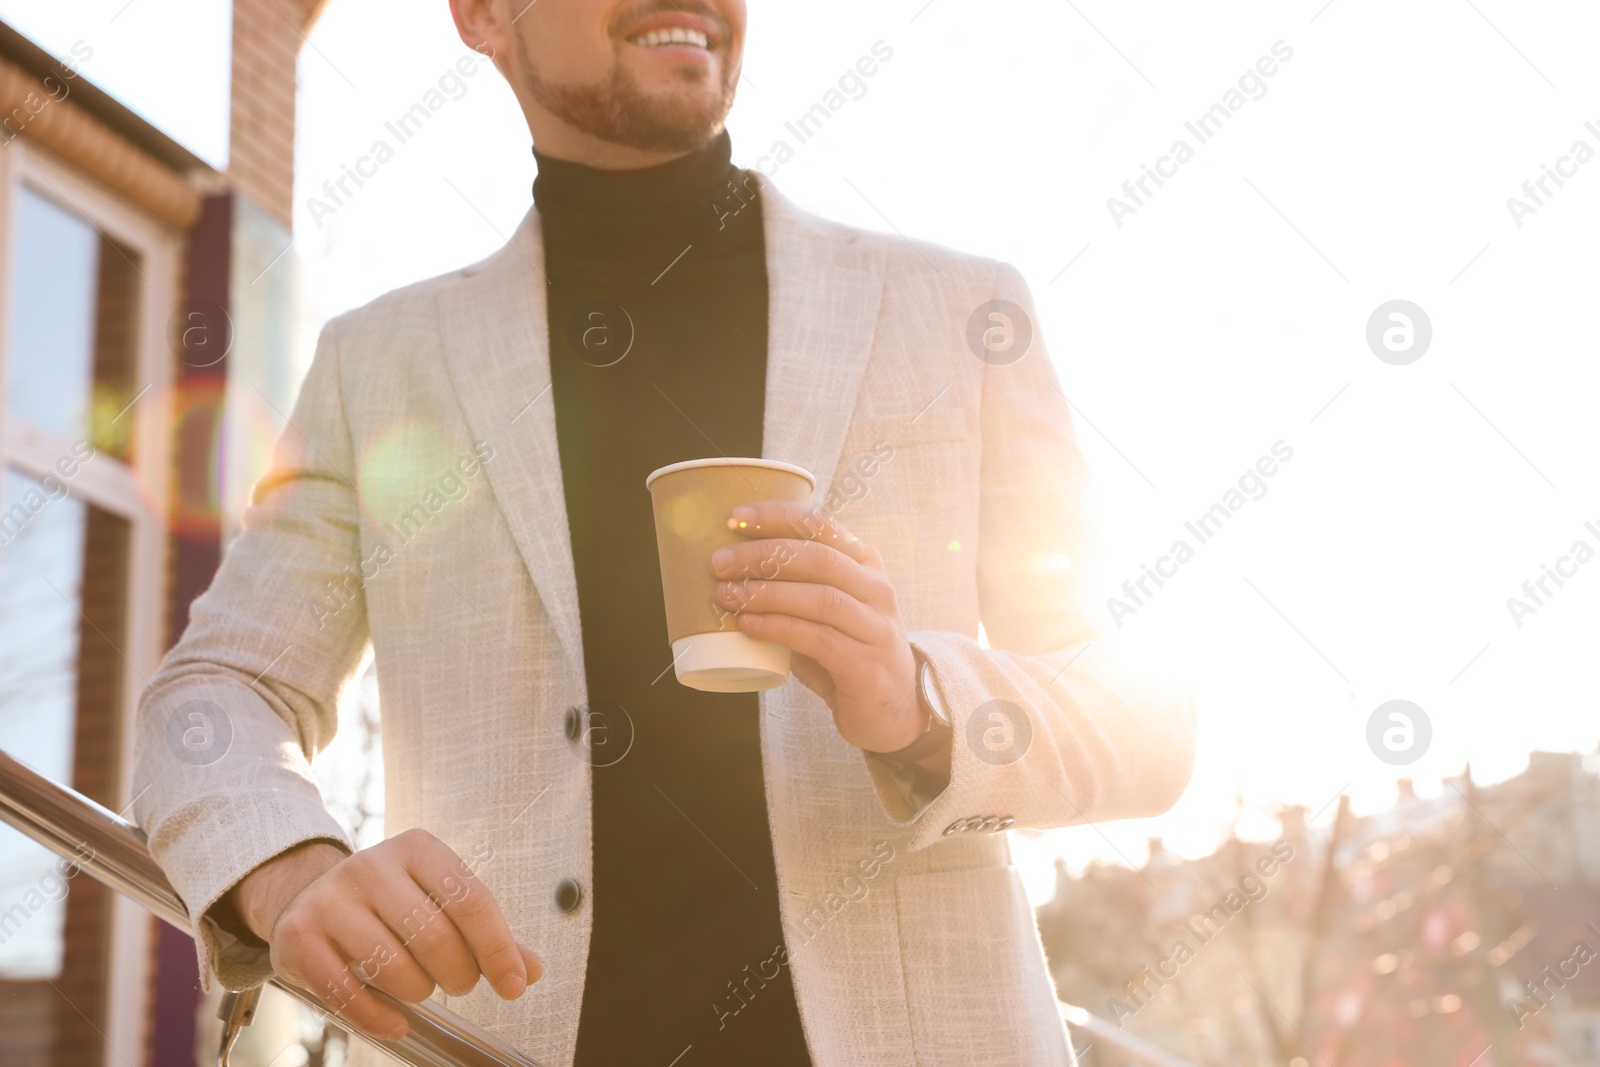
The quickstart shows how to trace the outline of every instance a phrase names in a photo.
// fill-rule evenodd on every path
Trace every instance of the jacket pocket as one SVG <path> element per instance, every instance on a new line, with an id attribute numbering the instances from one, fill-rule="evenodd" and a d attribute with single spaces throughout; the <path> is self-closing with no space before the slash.
<path id="1" fill-rule="evenodd" d="M 941 1067 L 981 1063 L 989 1067 L 1065 1067 L 1073 1061 L 1060 1008 L 1048 973 L 1033 914 L 1015 868 L 1005 865 L 900 875 L 894 885 L 910 1023 L 918 1065 Z"/>

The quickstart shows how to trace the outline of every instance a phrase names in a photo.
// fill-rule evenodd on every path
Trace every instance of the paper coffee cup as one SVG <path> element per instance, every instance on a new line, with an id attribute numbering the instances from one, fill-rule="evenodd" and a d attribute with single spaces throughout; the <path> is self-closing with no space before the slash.
<path id="1" fill-rule="evenodd" d="M 780 499 L 809 503 L 816 478 L 800 466 L 768 459 L 718 457 L 670 464 L 651 472 L 645 483 L 652 496 L 669 640 L 677 679 L 686 686 L 708 692 L 749 692 L 778 687 L 789 681 L 790 651 L 786 645 L 756 640 L 738 629 L 737 616 L 714 598 L 718 578 L 709 570 L 710 555 L 719 548 L 751 540 L 726 525 L 733 507 L 755 501 Z M 773 568 L 753 569 L 749 579 L 771 577 Z M 748 579 L 737 574 L 727 579 L 737 583 Z"/>

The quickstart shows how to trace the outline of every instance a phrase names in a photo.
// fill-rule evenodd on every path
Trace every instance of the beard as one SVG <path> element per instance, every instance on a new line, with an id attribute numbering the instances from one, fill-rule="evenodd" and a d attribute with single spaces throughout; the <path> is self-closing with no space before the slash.
<path id="1" fill-rule="evenodd" d="M 514 44 L 525 73 L 524 86 L 535 101 L 571 126 L 607 142 L 650 151 L 690 152 L 702 148 L 720 133 L 734 98 L 737 72 L 722 65 L 722 82 L 713 98 L 691 90 L 700 87 L 699 79 L 680 81 L 685 93 L 648 93 L 620 63 L 614 66 L 610 79 L 596 83 L 576 85 L 556 85 L 540 78 L 536 65 L 530 62 L 521 35 L 514 35 Z"/>

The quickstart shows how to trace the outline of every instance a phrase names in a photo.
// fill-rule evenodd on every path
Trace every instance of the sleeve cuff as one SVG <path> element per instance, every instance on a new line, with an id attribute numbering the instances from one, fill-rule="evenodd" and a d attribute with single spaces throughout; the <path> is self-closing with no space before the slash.
<path id="1" fill-rule="evenodd" d="M 960 742 L 953 732 L 951 738 L 951 777 L 941 782 L 931 773 L 914 766 L 898 769 L 868 753 L 863 752 L 870 778 L 886 813 L 894 821 L 902 824 L 915 821 L 949 790 L 955 775 L 955 746 Z M 951 708 L 949 695 L 939 678 L 939 664 L 930 653 L 930 646 L 922 642 L 917 634 L 908 635 L 908 642 L 919 656 L 928 656 L 932 670 L 934 686 L 943 709 Z M 952 716 L 951 722 L 953 730 L 957 725 Z"/>
<path id="2" fill-rule="evenodd" d="M 910 849 L 916 852 L 955 834 L 1002 832 L 1028 813 L 1018 808 L 1032 789 L 1019 774 L 1021 757 L 1030 749 L 1027 739 L 1014 756 L 998 756 L 983 742 L 992 695 L 988 653 L 967 636 L 951 631 L 925 630 L 907 634 L 910 644 L 928 660 L 952 727 L 949 781 L 932 797 L 918 791 L 913 783 L 879 761 L 866 756 L 869 776 L 888 819 L 910 829 Z M 1045 743 L 1035 746 L 1042 751 L 1050 747 Z"/>
<path id="3" fill-rule="evenodd" d="M 929 808 L 949 787 L 949 780 L 942 783 L 935 781 L 932 775 L 914 766 L 898 770 L 863 750 L 869 774 L 883 807 L 891 819 L 898 823 L 913 821 Z"/>
<path id="4" fill-rule="evenodd" d="M 151 852 L 171 879 L 189 911 L 202 990 L 210 991 L 213 976 L 224 989 L 237 992 L 262 984 L 273 974 L 267 948 L 248 945 L 216 923 L 209 913 L 220 897 L 253 869 L 297 844 L 323 840 L 349 852 L 354 851 L 343 829 L 321 803 L 304 796 L 270 791 L 243 804 L 238 796 L 205 797 L 168 820 L 151 840 Z"/>

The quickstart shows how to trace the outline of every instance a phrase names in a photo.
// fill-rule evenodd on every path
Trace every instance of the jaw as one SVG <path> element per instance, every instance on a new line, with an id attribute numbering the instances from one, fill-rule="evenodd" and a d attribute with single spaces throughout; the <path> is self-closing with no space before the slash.
<path id="1" fill-rule="evenodd" d="M 646 46 L 623 40 L 616 45 L 616 61 L 623 74 L 643 91 L 651 93 L 665 93 L 676 97 L 687 94 L 702 94 L 708 97 L 718 94 L 725 72 L 722 57 L 714 51 L 691 44 L 662 44 Z"/>
<path id="2" fill-rule="evenodd" d="M 719 130 L 730 106 L 737 70 L 739 29 L 713 17 L 675 9 L 621 26 L 596 27 L 598 34 L 580 49 L 549 56 L 549 65 L 531 63 L 523 50 L 521 78 L 534 136 L 555 155 L 608 166 L 644 166 L 694 149 Z"/>

